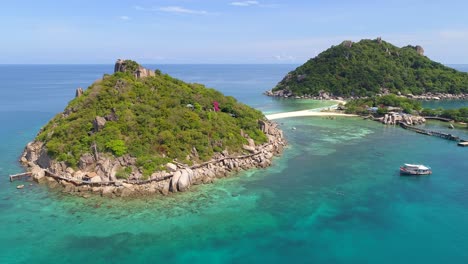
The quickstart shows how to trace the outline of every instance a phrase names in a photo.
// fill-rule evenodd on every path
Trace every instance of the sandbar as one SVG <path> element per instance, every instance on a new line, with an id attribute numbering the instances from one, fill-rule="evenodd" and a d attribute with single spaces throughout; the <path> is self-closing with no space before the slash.
<path id="1" fill-rule="evenodd" d="M 291 117 L 295 117 L 314 116 L 336 116 L 351 117 L 355 117 L 359 115 L 349 114 L 347 114 L 335 112 L 323 112 L 319 111 L 316 109 L 310 109 L 308 110 L 295 111 L 279 113 L 265 115 L 267 119 L 272 120 Z"/>

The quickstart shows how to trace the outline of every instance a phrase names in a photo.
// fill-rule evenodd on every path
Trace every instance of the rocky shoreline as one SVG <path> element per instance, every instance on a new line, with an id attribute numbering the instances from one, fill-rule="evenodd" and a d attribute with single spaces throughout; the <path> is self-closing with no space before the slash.
<path id="1" fill-rule="evenodd" d="M 420 125 L 426 123 L 426 119 L 424 117 L 407 114 L 403 114 L 394 112 L 396 113 L 390 113 L 378 118 L 372 116 L 363 116 L 365 120 L 366 119 L 370 119 L 374 121 L 381 122 L 382 124 L 389 125 L 397 125 L 401 123 L 410 126 L 416 125 Z"/>
<path id="2" fill-rule="evenodd" d="M 142 171 L 136 167 L 136 159 L 126 155 L 118 158 L 102 153 L 89 153 L 81 156 L 77 170 L 67 166 L 64 162 L 59 162 L 52 159 L 47 155 L 47 150 L 42 142 L 36 141 L 28 143 L 20 159 L 21 162 L 31 174 L 32 178 L 37 182 L 46 184 L 52 188 L 61 188 L 64 192 L 87 198 L 92 195 L 100 195 L 104 197 L 137 197 L 158 194 L 166 195 L 173 193 L 187 191 L 193 185 L 211 183 L 218 178 L 226 177 L 240 171 L 256 168 L 264 168 L 270 166 L 274 156 L 280 155 L 286 145 L 283 133 L 275 123 L 268 121 L 260 120 L 259 125 L 268 138 L 268 142 L 261 145 L 255 145 L 254 141 L 247 135 L 243 135 L 249 143 L 243 147 L 245 153 L 229 153 L 225 150 L 221 153 L 216 153 L 210 161 L 190 166 L 176 161 L 166 164 L 165 170 L 156 171 L 147 179 L 143 179 Z M 118 174 L 123 168 L 131 168 L 131 172 L 127 179 L 119 179 Z"/>
<path id="3" fill-rule="evenodd" d="M 323 91 L 319 93 L 320 94 L 315 96 L 311 95 L 303 95 L 299 96 L 294 94 L 288 90 L 284 90 L 274 91 L 270 90 L 264 92 L 264 96 L 265 95 L 272 97 L 290 98 L 297 99 L 302 99 L 325 100 L 338 100 L 343 101 L 357 99 L 364 99 L 369 97 L 350 96 L 352 97 L 341 97 L 333 95 Z M 468 100 L 468 94 L 459 94 L 437 93 L 428 93 L 420 95 L 415 95 L 411 94 L 403 95 L 399 92 L 398 96 L 419 100 Z M 376 95 L 385 95 L 390 93 L 384 92 L 381 94 Z"/>

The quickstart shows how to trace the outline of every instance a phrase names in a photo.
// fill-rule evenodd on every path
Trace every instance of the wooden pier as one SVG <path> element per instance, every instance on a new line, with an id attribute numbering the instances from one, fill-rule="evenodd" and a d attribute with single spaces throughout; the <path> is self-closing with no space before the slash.
<path id="1" fill-rule="evenodd" d="M 424 129 L 414 127 L 403 123 L 399 123 L 402 128 L 410 130 L 415 132 L 418 133 L 426 135 L 439 137 L 445 139 L 453 141 L 458 141 L 465 142 L 465 141 L 454 135 L 437 131 L 426 130 Z"/>
<path id="2" fill-rule="evenodd" d="M 21 180 L 32 177 L 30 172 L 24 172 L 26 173 L 22 173 L 11 175 L 9 176 L 10 182 L 12 182 L 16 180 Z"/>
<path id="3" fill-rule="evenodd" d="M 454 120 L 447 118 L 440 117 L 434 116 L 423 116 L 423 118 L 425 118 L 427 120 L 436 120 L 446 122 L 450 122 L 454 121 Z"/>

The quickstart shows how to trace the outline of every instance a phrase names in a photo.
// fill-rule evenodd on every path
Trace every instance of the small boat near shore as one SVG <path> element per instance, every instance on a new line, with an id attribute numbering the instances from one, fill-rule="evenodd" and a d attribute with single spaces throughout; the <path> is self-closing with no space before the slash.
<path id="1" fill-rule="evenodd" d="M 400 174 L 403 175 L 427 175 L 432 174 L 432 172 L 431 168 L 423 165 L 415 164 L 404 164 L 404 166 L 401 166 L 400 169 Z"/>

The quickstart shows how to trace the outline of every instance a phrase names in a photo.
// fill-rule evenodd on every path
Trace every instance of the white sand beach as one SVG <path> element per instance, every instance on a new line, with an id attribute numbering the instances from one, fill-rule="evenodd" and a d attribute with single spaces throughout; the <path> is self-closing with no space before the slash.
<path id="1" fill-rule="evenodd" d="M 337 103 L 337 104 L 329 107 L 325 107 L 306 110 L 295 111 L 279 113 L 265 115 L 267 119 L 272 120 L 285 118 L 292 117 L 315 116 L 336 116 L 351 117 L 355 117 L 359 115 L 350 114 L 347 114 L 335 112 L 326 112 L 328 111 L 323 112 L 320 110 L 324 110 L 326 109 L 330 110 L 333 109 L 337 109 L 339 103 L 340 104 L 346 105 L 346 101 L 340 100 L 329 100 Z"/>
<path id="2" fill-rule="evenodd" d="M 321 112 L 316 109 L 311 109 L 309 110 L 293 111 L 266 115 L 266 119 L 272 120 L 291 117 L 315 116 L 338 116 L 351 117 L 355 117 L 358 115 L 340 113 L 334 112 Z"/>

